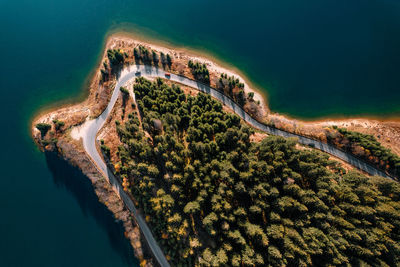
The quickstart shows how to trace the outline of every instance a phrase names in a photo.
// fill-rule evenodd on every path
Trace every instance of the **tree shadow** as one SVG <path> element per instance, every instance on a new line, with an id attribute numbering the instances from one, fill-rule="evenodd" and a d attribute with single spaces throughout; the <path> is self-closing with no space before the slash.
<path id="1" fill-rule="evenodd" d="M 123 259 L 129 266 L 139 266 L 139 261 L 135 258 L 133 250 L 129 242 L 124 235 L 124 230 L 122 222 L 115 219 L 112 213 L 106 206 L 99 202 L 98 198 L 94 190 L 91 182 L 78 168 L 74 167 L 54 153 L 50 152 L 46 152 L 45 155 L 48 167 L 52 174 L 53 180 L 57 187 L 65 188 L 77 200 L 80 207 L 85 216 L 92 216 L 101 227 L 106 230 L 106 232 L 112 247 Z"/>

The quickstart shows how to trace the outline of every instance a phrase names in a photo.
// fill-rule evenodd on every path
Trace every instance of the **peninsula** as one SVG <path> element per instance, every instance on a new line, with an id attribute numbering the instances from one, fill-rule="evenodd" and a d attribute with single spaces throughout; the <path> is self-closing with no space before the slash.
<path id="1" fill-rule="evenodd" d="M 32 124 L 32 135 L 39 146 L 47 153 L 56 153 L 80 169 L 91 181 L 99 198 L 114 214 L 116 218 L 124 222 L 125 232 L 143 266 L 272 266 L 345 265 L 396 265 L 400 263 L 399 231 L 400 227 L 399 177 L 400 173 L 400 123 L 396 121 L 384 121 L 364 119 L 330 120 L 315 122 L 304 122 L 273 113 L 268 109 L 265 97 L 238 72 L 188 50 L 164 47 L 122 35 L 113 35 L 108 39 L 101 63 L 91 82 L 87 99 L 81 103 L 67 106 L 39 115 Z"/>

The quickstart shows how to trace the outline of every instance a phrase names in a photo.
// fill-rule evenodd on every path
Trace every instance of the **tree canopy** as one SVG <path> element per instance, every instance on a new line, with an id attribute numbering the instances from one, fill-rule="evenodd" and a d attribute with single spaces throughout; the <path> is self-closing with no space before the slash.
<path id="1" fill-rule="evenodd" d="M 118 49 L 110 49 L 108 50 L 107 51 L 107 56 L 109 60 L 110 64 L 112 68 L 120 65 L 123 64 L 124 60 L 124 54 Z"/>
<path id="2" fill-rule="evenodd" d="M 210 76 L 209 71 L 206 65 L 207 64 L 202 64 L 198 62 L 193 63 L 193 61 L 189 60 L 188 63 L 189 68 L 190 68 L 195 79 L 202 82 L 206 84 L 209 84 L 210 82 Z"/>
<path id="3" fill-rule="evenodd" d="M 335 163 L 329 160 L 327 155 L 313 150 L 295 148 L 296 140 L 270 136 L 258 143 L 251 142 L 250 137 L 254 131 L 243 123 L 238 116 L 223 111 L 222 104 L 201 93 L 196 96 L 188 96 L 176 85 L 167 85 L 160 78 L 152 82 L 138 77 L 134 86 L 140 117 L 137 112 L 129 114 L 129 121 L 115 124 L 122 144 L 118 149 L 119 165 L 118 175 L 129 178 L 130 191 L 148 217 L 153 233 L 174 266 L 241 266 L 378 265 L 395 266 L 400 263 L 400 217 L 400 184 L 378 177 L 369 178 L 357 172 L 343 173 L 335 171 Z M 161 129 L 155 130 L 154 120 L 161 120 Z"/>
<path id="4" fill-rule="evenodd" d="M 36 127 L 41 133 L 41 135 L 42 137 L 46 135 L 47 132 L 51 129 L 51 125 L 46 123 L 38 123 L 37 125 L 36 123 Z"/>
<path id="5" fill-rule="evenodd" d="M 400 157 L 394 153 L 389 149 L 381 145 L 381 143 L 377 141 L 375 137 L 372 135 L 365 134 L 348 130 L 344 128 L 333 127 L 333 128 L 327 130 L 326 134 L 328 142 L 353 154 L 371 163 L 377 167 L 399 178 L 400 174 Z"/>

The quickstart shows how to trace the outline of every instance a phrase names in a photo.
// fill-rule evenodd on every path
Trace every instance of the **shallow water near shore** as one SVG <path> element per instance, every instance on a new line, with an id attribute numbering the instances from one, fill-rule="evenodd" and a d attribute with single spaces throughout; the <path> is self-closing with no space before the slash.
<path id="1" fill-rule="evenodd" d="M 24 1 L 1 0 L 0 5 L 2 63 L 0 67 L 1 112 L 3 129 L 0 134 L 2 139 L 0 194 L 2 217 L 0 231 L 0 266 L 132 266 L 137 264 L 124 236 L 121 224 L 114 221 L 112 214 L 98 202 L 85 176 L 54 158 L 47 157 L 36 148 L 29 135 L 31 119 L 44 107 L 65 101 L 77 101 L 85 96 L 84 88 L 98 60 L 108 32 L 130 31 L 175 45 L 205 52 L 238 69 L 255 85 L 267 95 L 271 110 L 300 118 L 311 119 L 327 116 L 351 116 L 355 115 L 396 116 L 400 115 L 400 76 L 398 70 L 400 59 L 400 3 L 393 0 L 334 0 L 230 1 L 159 1 L 116 0 L 111 2 L 98 0 Z"/>

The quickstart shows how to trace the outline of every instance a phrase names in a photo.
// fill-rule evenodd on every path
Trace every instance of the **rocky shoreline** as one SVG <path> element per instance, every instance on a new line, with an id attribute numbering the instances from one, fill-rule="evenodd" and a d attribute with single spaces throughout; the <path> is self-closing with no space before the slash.
<path id="1" fill-rule="evenodd" d="M 152 256 L 141 234 L 138 226 L 132 217 L 129 211 L 107 181 L 103 177 L 95 167 L 84 151 L 73 143 L 62 140 L 55 145 L 50 145 L 45 148 L 46 153 L 53 153 L 60 157 L 71 165 L 77 168 L 89 179 L 93 186 L 94 191 L 98 197 L 98 201 L 107 207 L 113 214 L 116 220 L 121 221 L 125 230 L 124 235 L 129 241 L 133 249 L 135 257 L 140 261 L 141 266 L 154 266 Z M 40 141 L 35 137 L 36 142 Z"/>
<path id="2" fill-rule="evenodd" d="M 85 121 L 100 115 L 107 105 L 114 85 L 114 80 L 101 82 L 100 66 L 96 71 L 89 88 L 89 93 L 87 98 L 84 102 L 77 104 L 69 104 L 59 108 L 46 111 L 38 115 L 32 122 L 32 134 L 33 138 L 41 150 L 56 154 L 80 170 L 87 176 L 93 185 L 94 190 L 98 197 L 100 202 L 104 204 L 114 215 L 116 219 L 122 221 L 125 229 L 125 235 L 130 242 L 134 250 L 135 256 L 141 261 L 141 265 L 146 266 L 150 266 L 154 265 L 154 261 L 144 241 L 141 236 L 140 230 L 121 200 L 91 162 L 83 148 L 81 140 L 76 140 L 71 134 L 72 129 L 82 125 Z M 117 47 L 132 48 L 139 45 L 150 46 L 150 44 L 130 39 L 126 37 L 118 34 L 109 38 L 107 42 L 105 51 L 103 55 L 102 62 L 107 58 L 107 50 Z M 206 60 L 198 56 L 189 57 L 181 52 L 178 52 L 157 46 L 151 45 L 152 49 L 156 49 L 160 52 L 171 53 L 175 58 L 184 62 L 181 67 L 190 59 L 202 61 Z M 55 120 L 62 120 L 64 124 L 61 131 L 57 131 L 53 126 L 43 139 L 40 132 L 35 126 L 39 123 L 44 123 L 52 125 Z M 207 64 L 214 71 L 222 72 L 223 70 L 230 75 L 235 73 L 216 66 L 212 62 L 207 60 Z M 256 93 L 254 97 L 262 103 L 261 107 L 266 107 L 260 94 Z M 180 69 L 179 73 L 184 74 L 185 70 Z M 43 140 L 50 140 L 44 143 Z"/>
<path id="3" fill-rule="evenodd" d="M 133 247 L 135 255 L 141 262 L 141 266 L 150 266 L 154 263 L 144 240 L 141 236 L 140 230 L 121 200 L 98 171 L 84 151 L 81 140 L 70 133 L 86 121 L 100 115 L 107 105 L 115 84 L 115 79 L 102 81 L 101 70 L 101 64 L 97 69 L 90 85 L 88 97 L 85 101 L 79 104 L 71 105 L 43 113 L 33 120 L 32 127 L 32 136 L 41 149 L 57 154 L 72 165 L 77 167 L 89 178 L 100 201 L 114 214 L 115 218 L 122 221 L 125 229 L 125 235 Z M 156 51 L 172 54 L 174 61 L 171 72 L 193 78 L 187 66 L 187 60 L 195 60 L 207 65 L 210 71 L 210 77 L 211 83 L 215 82 L 223 72 L 238 77 L 245 85 L 246 94 L 253 91 L 255 100 L 259 102 L 259 109 L 256 113 L 260 116 L 260 120 L 268 123 L 273 122 L 275 126 L 296 133 L 312 136 L 316 136 L 326 127 L 332 124 L 344 123 L 343 120 L 331 120 L 327 122 L 304 122 L 287 118 L 278 114 L 271 114 L 266 104 L 265 98 L 257 91 L 249 87 L 245 80 L 234 72 L 221 67 L 209 60 L 199 56 L 194 56 L 185 51 L 175 50 L 135 40 L 129 37 L 117 34 L 110 37 L 106 44 L 106 48 L 101 61 L 104 62 L 107 58 L 107 49 L 120 49 L 130 53 L 126 64 L 134 64 L 131 60 L 134 48 L 140 45 Z M 372 129 L 370 124 L 365 124 L 371 133 L 385 140 L 394 140 L 384 143 L 396 151 L 400 151 L 400 131 L 399 122 L 393 122 L 388 130 L 387 126 L 385 131 L 379 131 L 381 125 L 388 125 L 383 122 L 374 122 Z M 39 123 L 45 123 L 51 125 L 51 129 L 42 136 L 41 132 L 34 127 Z M 61 130 L 56 128 L 56 121 L 62 121 Z M 344 120 L 351 125 L 353 120 Z"/>

